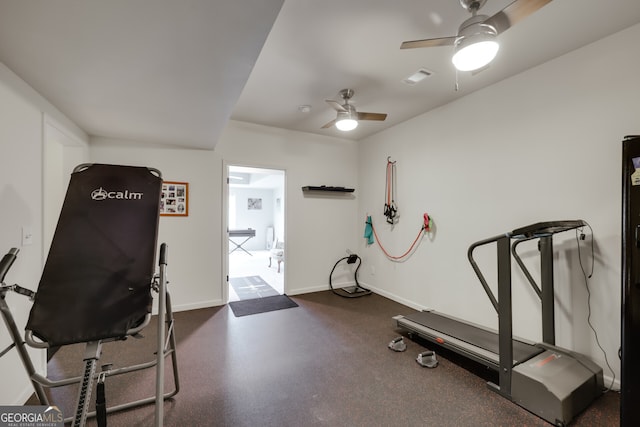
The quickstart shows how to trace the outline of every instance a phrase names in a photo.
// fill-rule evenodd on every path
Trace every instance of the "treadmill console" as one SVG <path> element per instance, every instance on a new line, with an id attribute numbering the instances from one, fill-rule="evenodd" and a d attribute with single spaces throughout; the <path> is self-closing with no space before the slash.
<path id="1" fill-rule="evenodd" d="M 587 223 L 582 220 L 567 220 L 563 221 L 554 221 L 540 222 L 527 226 L 516 229 L 511 232 L 511 237 L 517 238 L 521 236 L 527 238 L 538 236 L 550 235 L 578 228 L 587 226 Z"/>

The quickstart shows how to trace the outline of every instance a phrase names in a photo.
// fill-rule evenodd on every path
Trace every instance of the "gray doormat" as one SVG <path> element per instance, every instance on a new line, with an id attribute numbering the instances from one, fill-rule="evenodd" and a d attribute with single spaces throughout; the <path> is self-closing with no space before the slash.
<path id="1" fill-rule="evenodd" d="M 296 307 L 299 305 L 285 295 L 277 295 L 266 297 L 246 300 L 231 302 L 229 304 L 235 316 L 238 317 L 267 312 Z"/>
<path id="2" fill-rule="evenodd" d="M 229 283 L 236 293 L 240 300 L 246 300 L 280 295 L 280 294 L 259 276 L 249 276 L 247 277 L 230 278 Z"/>

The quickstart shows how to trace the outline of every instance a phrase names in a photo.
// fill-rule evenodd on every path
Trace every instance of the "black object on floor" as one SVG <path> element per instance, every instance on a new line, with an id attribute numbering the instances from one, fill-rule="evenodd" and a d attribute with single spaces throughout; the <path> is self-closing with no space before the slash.
<path id="1" fill-rule="evenodd" d="M 241 301 L 231 302 L 229 304 L 235 316 L 238 317 L 267 312 L 296 307 L 299 305 L 285 295 L 278 295 L 276 296 L 272 296 Z"/>
<path id="2" fill-rule="evenodd" d="M 229 282 L 231 286 L 238 296 L 240 300 L 246 300 L 280 295 L 279 293 L 259 276 L 250 276 L 246 277 L 231 278 Z"/>

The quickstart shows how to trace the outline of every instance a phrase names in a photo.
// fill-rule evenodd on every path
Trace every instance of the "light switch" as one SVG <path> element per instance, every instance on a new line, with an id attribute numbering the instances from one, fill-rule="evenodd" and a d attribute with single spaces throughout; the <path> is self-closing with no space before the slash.
<path id="1" fill-rule="evenodd" d="M 32 245 L 33 243 L 33 237 L 32 228 L 29 226 L 22 226 L 22 246 Z"/>

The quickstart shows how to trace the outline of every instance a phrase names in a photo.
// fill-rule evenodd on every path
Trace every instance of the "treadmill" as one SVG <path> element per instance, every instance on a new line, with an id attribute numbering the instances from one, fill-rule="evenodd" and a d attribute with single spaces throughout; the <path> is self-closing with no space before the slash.
<path id="1" fill-rule="evenodd" d="M 485 291 L 498 315 L 498 331 L 471 323 L 433 311 L 416 312 L 410 315 L 393 317 L 398 327 L 407 331 L 410 338 L 416 336 L 433 342 L 498 372 L 498 384 L 488 383 L 489 388 L 552 424 L 560 426 L 566 425 L 603 392 L 603 370 L 584 355 L 555 346 L 554 284 L 553 277 L 553 234 L 588 226 L 583 220 L 540 222 L 474 243 L 469 247 L 468 258 Z M 514 258 L 541 301 L 543 343 L 535 343 L 512 337 L 512 322 L 511 258 Z M 476 248 L 495 243 L 497 250 L 497 299 L 473 257 L 473 253 Z M 517 252 L 518 245 L 529 240 L 538 240 L 541 272 L 539 287 Z"/>

